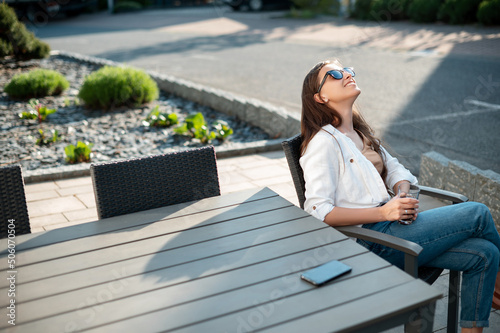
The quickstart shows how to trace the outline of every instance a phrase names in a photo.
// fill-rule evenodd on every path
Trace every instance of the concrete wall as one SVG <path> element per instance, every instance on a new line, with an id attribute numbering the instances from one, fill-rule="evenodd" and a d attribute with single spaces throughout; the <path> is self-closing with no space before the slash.
<path id="1" fill-rule="evenodd" d="M 420 184 L 450 191 L 462 194 L 468 197 L 470 201 L 480 202 L 488 206 L 492 214 L 498 230 L 500 230 L 500 174 L 494 172 L 490 170 L 482 170 L 474 166 L 462 161 L 450 160 L 437 152 L 431 151 L 423 155 L 421 161 L 419 180 Z"/>

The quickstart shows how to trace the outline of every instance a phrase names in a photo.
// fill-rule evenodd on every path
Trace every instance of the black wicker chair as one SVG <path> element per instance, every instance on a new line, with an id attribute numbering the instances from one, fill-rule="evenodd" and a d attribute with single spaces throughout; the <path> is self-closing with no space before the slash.
<path id="1" fill-rule="evenodd" d="M 411 275 L 419 278 L 431 285 L 439 277 L 443 269 L 428 267 L 418 267 L 418 256 L 422 249 L 418 244 L 372 230 L 351 226 L 337 227 L 336 229 L 348 236 L 369 241 L 402 251 L 405 255 L 405 271 Z M 303 175 L 303 171 L 299 163 L 302 139 L 300 134 L 282 142 L 283 147 L 298 198 L 299 204 L 302 209 L 304 208 L 305 196 L 305 183 Z M 457 332 L 458 326 L 458 304 L 460 277 L 460 272 L 450 270 L 449 281 L 448 316 L 447 323 L 447 332 Z M 468 201 L 468 198 L 462 195 L 451 192 L 420 185 L 421 195 L 427 195 L 436 198 L 449 201 L 455 204 Z"/>
<path id="2" fill-rule="evenodd" d="M 11 166 L 0 167 L 0 216 L 2 220 L 0 222 L 0 238 L 6 238 L 11 233 L 17 235 L 31 233 L 30 224 L 26 201 L 24 186 L 24 180 L 22 174 L 22 170 L 20 165 L 9 165 Z"/>
<path id="3" fill-rule="evenodd" d="M 99 219 L 111 217 L 204 198 L 220 195 L 220 191 L 217 170 L 215 151 L 213 147 L 202 148 L 140 158 L 99 164 L 92 164 L 90 168 Z"/>

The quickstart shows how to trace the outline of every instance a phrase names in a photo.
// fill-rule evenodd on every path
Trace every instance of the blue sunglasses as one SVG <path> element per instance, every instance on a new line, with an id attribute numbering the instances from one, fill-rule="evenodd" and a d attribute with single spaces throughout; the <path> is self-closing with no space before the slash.
<path id="1" fill-rule="evenodd" d="M 344 70 L 331 70 L 327 72 L 324 76 L 318 89 L 317 93 L 319 93 L 325 81 L 328 76 L 329 75 L 334 78 L 334 79 L 339 80 L 343 78 L 343 73 L 346 72 L 352 76 L 353 77 L 355 77 L 355 73 L 353 68 L 351 67 L 346 67 L 342 69 Z"/>

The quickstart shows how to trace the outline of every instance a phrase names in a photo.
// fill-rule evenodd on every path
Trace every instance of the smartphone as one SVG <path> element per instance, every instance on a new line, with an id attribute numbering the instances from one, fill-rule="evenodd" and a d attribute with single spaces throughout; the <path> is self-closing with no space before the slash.
<path id="1" fill-rule="evenodd" d="M 334 260 L 304 272 L 301 276 L 302 279 L 316 286 L 320 286 L 333 279 L 347 273 L 353 269 L 351 267 L 339 261 Z"/>

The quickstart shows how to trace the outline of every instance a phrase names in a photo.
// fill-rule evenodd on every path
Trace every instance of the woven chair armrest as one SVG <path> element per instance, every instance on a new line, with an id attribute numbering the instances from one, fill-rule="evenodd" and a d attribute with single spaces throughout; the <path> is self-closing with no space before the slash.
<path id="1" fill-rule="evenodd" d="M 347 236 L 357 238 L 368 241 L 388 247 L 397 250 L 414 257 L 418 257 L 418 256 L 423 249 L 421 246 L 413 242 L 405 240 L 401 238 L 390 235 L 385 234 L 380 232 L 368 229 L 352 226 L 344 226 L 342 227 L 336 227 L 336 229 Z"/>

